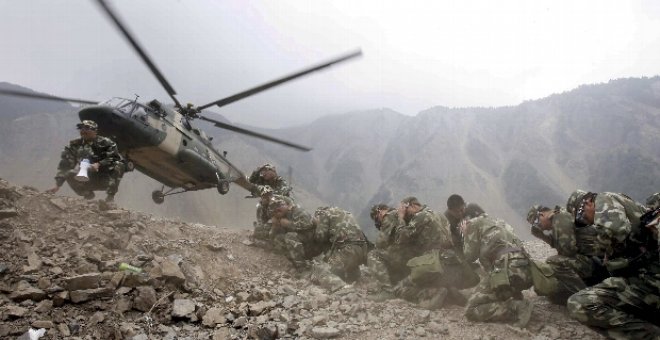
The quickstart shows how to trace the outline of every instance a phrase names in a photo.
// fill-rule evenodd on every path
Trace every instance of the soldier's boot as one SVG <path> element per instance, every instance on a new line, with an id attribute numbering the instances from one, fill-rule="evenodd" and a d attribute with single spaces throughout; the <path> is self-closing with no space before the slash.
<path id="1" fill-rule="evenodd" d="M 95 195 L 96 194 L 92 191 L 87 191 L 82 193 L 84 194 L 82 195 L 86 200 L 90 200 L 94 199 Z"/>
<path id="2" fill-rule="evenodd" d="M 448 287 L 447 290 L 447 299 L 446 303 L 455 305 L 460 306 L 466 306 L 467 302 L 467 297 L 459 290 L 455 287 Z"/>
<path id="3" fill-rule="evenodd" d="M 446 299 L 448 294 L 448 290 L 443 287 L 436 289 L 435 293 L 425 298 L 420 298 L 419 307 L 424 309 L 435 310 L 442 308 L 445 304 Z"/>
<path id="4" fill-rule="evenodd" d="M 528 300 L 523 300 L 519 301 L 514 301 L 515 309 L 517 320 L 512 324 L 517 327 L 524 328 L 528 323 L 531 317 L 533 307 L 533 303 Z"/>

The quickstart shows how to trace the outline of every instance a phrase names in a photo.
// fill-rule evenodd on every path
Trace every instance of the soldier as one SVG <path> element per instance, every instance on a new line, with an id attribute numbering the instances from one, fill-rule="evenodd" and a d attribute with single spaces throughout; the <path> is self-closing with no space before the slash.
<path id="1" fill-rule="evenodd" d="M 604 330 L 608 336 L 614 339 L 660 339 L 660 259 L 658 255 L 658 225 L 660 221 L 660 212 L 656 210 L 647 213 L 640 218 L 641 224 L 638 228 L 634 228 L 632 233 L 625 243 L 625 250 L 619 252 L 620 258 L 612 257 L 612 262 L 620 264 L 615 268 L 609 266 L 613 276 L 594 286 L 580 291 L 569 298 L 567 306 L 570 315 L 584 324 Z"/>
<path id="2" fill-rule="evenodd" d="M 347 283 L 351 283 L 360 277 L 359 265 L 366 263 L 367 250 L 367 240 L 359 225 L 351 213 L 336 207 L 321 207 L 314 212 L 313 222 L 315 226 L 314 237 L 314 243 L 319 249 L 323 249 L 323 253 L 315 258 L 312 265 L 311 281 L 333 292 L 343 287 Z"/>
<path id="3" fill-rule="evenodd" d="M 270 236 L 279 247 L 284 251 L 285 255 L 300 273 L 310 268 L 309 260 L 321 253 L 314 246 L 314 231 L 315 227 L 312 221 L 312 217 L 304 210 L 293 202 L 293 200 L 287 197 L 279 195 L 274 195 L 268 204 L 268 216 L 270 216 L 271 226 Z"/>
<path id="4" fill-rule="evenodd" d="M 367 256 L 367 264 L 368 272 L 374 277 L 376 286 L 371 289 L 370 299 L 378 301 L 394 298 L 392 285 L 397 283 L 403 278 L 409 275 L 410 271 L 406 264 L 408 260 L 396 251 L 399 249 L 395 244 L 395 232 L 399 222 L 397 210 L 385 204 L 376 204 L 371 209 L 370 216 L 379 232 L 375 245 L 375 249 L 371 250 Z"/>
<path id="5" fill-rule="evenodd" d="M 274 166 L 270 164 L 264 164 L 252 172 L 248 179 L 250 183 L 254 184 L 254 187 L 251 191 L 254 196 L 258 196 L 260 190 L 259 186 L 266 185 L 270 186 L 275 194 L 283 196 L 291 196 L 292 188 L 288 184 L 285 179 L 278 175 Z"/>
<path id="6" fill-rule="evenodd" d="M 269 222 L 270 218 L 268 215 L 268 205 L 273 196 L 273 191 L 271 187 L 267 185 L 263 185 L 265 186 L 260 186 L 260 200 L 257 205 L 256 214 L 256 220 L 254 223 L 254 228 L 253 235 L 254 239 L 263 241 L 269 239 L 270 232 L 271 226 Z"/>
<path id="7" fill-rule="evenodd" d="M 578 227 L 574 224 L 574 218 L 569 212 L 557 206 L 553 209 L 537 205 L 530 207 L 526 220 L 531 224 L 531 231 L 533 235 L 547 243 L 553 248 L 557 250 L 557 255 L 549 257 L 546 261 L 558 271 L 563 273 L 567 268 L 578 275 L 588 287 L 600 282 L 610 276 L 607 271 L 592 260 L 593 257 L 603 257 L 604 254 L 598 245 L 596 237 L 597 231 L 593 225 L 588 226 L 582 225 Z"/>
<path id="8" fill-rule="evenodd" d="M 398 282 L 394 289 L 395 295 L 414 302 L 419 302 L 422 307 L 432 309 L 441 308 L 445 303 L 448 293 L 451 293 L 451 302 L 461 304 L 465 302 L 465 298 L 455 287 L 465 288 L 478 282 L 478 278 L 454 251 L 447 219 L 442 215 L 437 214 L 422 204 L 414 197 L 408 197 L 402 200 L 397 212 L 399 221 L 395 235 L 395 245 L 401 249 L 397 252 L 405 259 L 409 259 L 407 263 L 411 273 L 405 278 Z M 469 269 L 467 273 L 472 275 L 472 280 L 466 278 L 465 269 Z"/>
<path id="9" fill-rule="evenodd" d="M 650 210 L 654 210 L 658 208 L 660 208 L 660 193 L 655 193 L 651 195 L 646 199 L 646 208 Z"/>
<path id="10" fill-rule="evenodd" d="M 444 213 L 450 224 L 450 229 L 454 246 L 456 251 L 462 254 L 463 250 L 463 237 L 460 230 L 459 225 L 464 216 L 465 209 L 466 205 L 465 202 L 461 196 L 457 194 L 453 194 L 448 198 L 447 203 L 447 209 Z"/>
<path id="11" fill-rule="evenodd" d="M 81 138 L 73 140 L 64 148 L 55 178 L 56 186 L 46 191 L 50 193 L 56 193 L 66 180 L 75 193 L 89 200 L 95 198 L 94 191 L 105 189 L 107 194 L 106 202 L 113 202 L 124 170 L 124 164 L 115 143 L 108 138 L 97 135 L 98 126 L 93 120 L 84 120 L 76 125 L 80 132 Z M 91 164 L 88 174 L 89 180 L 85 182 L 76 180 L 75 177 L 79 170 L 80 162 L 86 158 Z"/>

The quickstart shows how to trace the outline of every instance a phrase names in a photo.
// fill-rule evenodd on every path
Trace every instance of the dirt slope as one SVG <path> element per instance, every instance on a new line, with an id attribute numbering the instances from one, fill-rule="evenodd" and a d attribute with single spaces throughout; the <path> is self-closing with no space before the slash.
<path id="1" fill-rule="evenodd" d="M 367 300 L 362 282 L 333 294 L 298 278 L 284 258 L 252 245 L 247 232 L 164 219 L 123 209 L 104 210 L 97 201 L 89 202 L 73 198 L 44 195 L 30 188 L 17 188 L 0 179 L 0 339 L 15 339 L 31 327 L 47 329 L 44 339 L 196 339 L 294 338 L 395 339 L 411 338 L 476 339 L 601 339 L 599 335 L 567 317 L 565 308 L 552 305 L 528 292 L 537 305 L 528 329 L 522 330 L 499 324 L 480 324 L 467 322 L 458 306 L 433 312 L 419 309 L 401 299 L 378 303 Z M 528 245 L 534 256 L 545 256 L 551 251 L 537 242 Z M 141 268 L 142 274 L 118 270 L 122 261 Z"/>

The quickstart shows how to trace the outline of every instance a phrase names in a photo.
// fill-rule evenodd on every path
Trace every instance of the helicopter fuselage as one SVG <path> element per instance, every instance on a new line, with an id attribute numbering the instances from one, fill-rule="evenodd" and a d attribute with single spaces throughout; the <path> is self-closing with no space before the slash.
<path id="1" fill-rule="evenodd" d="M 117 143 L 120 153 L 141 172 L 171 188 L 181 188 L 188 191 L 217 187 L 222 181 L 235 182 L 249 190 L 248 185 L 242 172 L 232 164 L 212 146 L 210 138 L 201 130 L 192 126 L 187 118 L 175 110 L 160 104 L 156 99 L 144 105 L 134 100 L 114 98 L 98 105 L 86 107 L 79 111 L 80 120 L 90 119 L 99 125 L 99 134 L 111 138 Z"/>

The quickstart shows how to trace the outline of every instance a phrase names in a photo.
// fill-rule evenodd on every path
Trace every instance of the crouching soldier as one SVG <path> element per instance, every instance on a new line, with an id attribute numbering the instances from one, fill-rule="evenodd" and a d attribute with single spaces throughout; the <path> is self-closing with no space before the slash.
<path id="1" fill-rule="evenodd" d="M 73 140 L 64 148 L 55 178 L 56 186 L 46 191 L 52 193 L 57 192 L 66 181 L 75 193 L 87 199 L 91 199 L 95 197 L 94 191 L 107 190 L 106 202 L 113 202 L 123 174 L 124 164 L 115 143 L 111 139 L 97 135 L 98 126 L 93 120 L 84 120 L 77 125 L 81 138 Z M 88 166 L 87 178 L 76 179 L 82 160 L 87 160 L 84 166 Z"/>
<path id="2" fill-rule="evenodd" d="M 316 210 L 313 218 L 314 230 L 314 243 L 319 249 L 323 249 L 323 253 L 315 258 L 312 264 L 311 281 L 331 291 L 335 291 L 341 288 L 347 283 L 353 282 L 359 278 L 360 274 L 359 265 L 365 264 L 368 250 L 367 239 L 351 213 L 336 207 L 321 207 Z"/>
<path id="3" fill-rule="evenodd" d="M 531 302 L 523 299 L 522 291 L 534 287 L 537 294 L 541 296 L 553 296 L 553 294 L 564 294 L 561 284 L 550 266 L 544 263 L 531 260 L 529 256 L 524 249 L 520 240 L 514 233 L 513 228 L 502 220 L 491 218 L 477 204 L 469 204 L 466 209 L 466 217 L 470 219 L 463 226 L 465 238 L 464 253 L 467 261 L 473 261 L 478 258 L 487 273 L 468 301 L 465 315 L 470 321 L 510 322 L 519 327 L 525 327 L 529 321 L 533 306 Z M 579 278 L 576 285 L 580 284 Z"/>
<path id="4" fill-rule="evenodd" d="M 273 240 L 274 247 L 282 251 L 288 259 L 299 272 L 303 272 L 310 269 L 310 260 L 321 252 L 314 245 L 314 226 L 311 215 L 299 206 L 290 198 L 274 194 L 268 204 L 268 214 L 271 224 L 269 238 Z"/>

